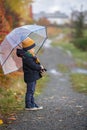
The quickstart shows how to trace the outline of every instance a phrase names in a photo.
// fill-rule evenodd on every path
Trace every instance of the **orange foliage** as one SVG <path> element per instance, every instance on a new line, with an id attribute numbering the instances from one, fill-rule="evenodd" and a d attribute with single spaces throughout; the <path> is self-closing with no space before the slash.
<path id="1" fill-rule="evenodd" d="M 43 25 L 49 25 L 50 23 L 49 19 L 48 21 L 45 17 L 40 19 L 39 18 L 38 24 Z"/>
<path id="2" fill-rule="evenodd" d="M 47 30 L 48 37 L 54 36 L 59 34 L 63 31 L 59 28 L 55 27 L 48 27 Z"/>

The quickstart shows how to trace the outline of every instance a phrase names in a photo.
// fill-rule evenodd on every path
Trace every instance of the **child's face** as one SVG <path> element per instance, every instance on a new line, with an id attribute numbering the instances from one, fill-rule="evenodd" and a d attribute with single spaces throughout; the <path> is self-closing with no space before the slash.
<path id="1" fill-rule="evenodd" d="M 31 48 L 33 49 L 28 50 L 31 54 L 35 52 L 35 48 Z"/>

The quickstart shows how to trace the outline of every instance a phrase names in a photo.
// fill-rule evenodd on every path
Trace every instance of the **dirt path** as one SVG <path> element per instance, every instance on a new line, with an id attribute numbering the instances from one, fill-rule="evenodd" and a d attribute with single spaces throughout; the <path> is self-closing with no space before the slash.
<path id="1" fill-rule="evenodd" d="M 74 91 L 73 92 L 72 86 L 69 80 L 69 75 L 67 74 L 63 74 L 57 71 L 57 65 L 60 64 L 67 64 L 71 66 L 74 65 L 74 62 L 71 56 L 70 57 L 67 53 L 63 53 L 63 50 L 59 49 L 61 48 L 57 48 L 49 47 L 51 48 L 46 48 L 43 54 L 40 58 L 47 68 L 48 69 L 48 73 L 50 76 L 50 80 L 46 85 L 46 86 L 43 91 L 43 93 L 36 99 L 38 104 L 43 105 L 44 109 L 39 111 L 24 111 L 19 114 L 17 119 L 14 123 L 9 125 L 6 129 L 7 130 L 87 130 L 87 96 L 83 95 L 85 94 L 80 94 Z"/>

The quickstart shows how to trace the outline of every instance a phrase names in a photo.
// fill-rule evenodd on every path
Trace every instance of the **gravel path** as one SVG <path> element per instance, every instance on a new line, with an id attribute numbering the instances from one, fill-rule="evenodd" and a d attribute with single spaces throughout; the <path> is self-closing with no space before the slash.
<path id="1" fill-rule="evenodd" d="M 74 62 L 71 56 L 66 53 L 65 53 L 59 48 L 49 47 L 51 48 L 46 48 L 43 54 L 40 58 L 47 68 L 48 69 L 48 73 L 50 76 L 50 81 L 47 83 L 45 88 L 44 88 L 43 92 L 36 100 L 37 103 L 41 105 L 43 105 L 44 109 L 43 110 L 35 111 L 23 111 L 18 115 L 17 119 L 14 123 L 9 125 L 6 129 L 7 130 L 87 130 L 87 96 L 83 95 L 85 94 L 80 94 L 76 92 L 72 89 L 72 86 L 69 79 L 69 75 L 67 74 L 63 74 L 59 72 L 58 73 L 57 65 L 60 64 L 66 64 L 72 66 L 74 65 Z"/>

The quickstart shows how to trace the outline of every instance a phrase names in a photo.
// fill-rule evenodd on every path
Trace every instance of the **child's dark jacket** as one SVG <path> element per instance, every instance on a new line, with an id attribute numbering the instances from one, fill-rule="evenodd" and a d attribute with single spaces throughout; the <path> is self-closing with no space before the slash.
<path id="1" fill-rule="evenodd" d="M 41 73 L 40 75 L 41 68 L 40 63 L 36 63 L 36 57 L 32 56 L 30 56 L 26 53 L 22 53 L 20 50 L 20 54 L 18 56 L 22 58 L 23 65 L 24 77 L 24 81 L 27 83 L 35 81 L 39 79 L 40 77 L 41 79 Z"/>

